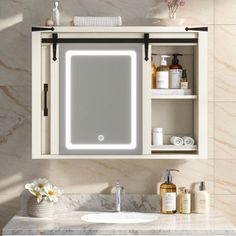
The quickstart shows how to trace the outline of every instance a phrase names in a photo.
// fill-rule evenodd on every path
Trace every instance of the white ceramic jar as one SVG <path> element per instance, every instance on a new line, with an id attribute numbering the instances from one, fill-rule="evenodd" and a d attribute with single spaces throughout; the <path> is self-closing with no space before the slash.
<path id="1" fill-rule="evenodd" d="M 153 131 L 153 144 L 154 146 L 158 146 L 163 145 L 163 129 L 161 128 L 154 128 Z"/>
<path id="2" fill-rule="evenodd" d="M 40 203 L 37 202 L 37 198 L 34 196 L 30 196 L 28 200 L 28 206 L 27 204 L 28 210 L 28 215 L 32 217 L 45 218 L 45 217 L 48 218 L 53 217 L 55 211 L 55 207 L 53 203 L 44 200 Z"/>

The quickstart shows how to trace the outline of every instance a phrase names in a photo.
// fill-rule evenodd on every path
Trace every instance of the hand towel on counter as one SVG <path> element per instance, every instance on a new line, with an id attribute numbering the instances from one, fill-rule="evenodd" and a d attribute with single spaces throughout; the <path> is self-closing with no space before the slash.
<path id="1" fill-rule="evenodd" d="M 184 144 L 184 145 L 189 146 L 193 146 L 194 144 L 194 139 L 190 137 L 186 136 L 182 137 Z"/>
<path id="2" fill-rule="evenodd" d="M 174 145 L 179 146 L 184 144 L 184 142 L 182 138 L 177 136 L 172 136 L 170 139 L 170 143 Z"/>
<path id="3" fill-rule="evenodd" d="M 122 20 L 121 16 L 111 17 L 85 17 L 75 16 L 74 19 L 74 25 L 77 26 L 121 26 L 122 24 Z"/>

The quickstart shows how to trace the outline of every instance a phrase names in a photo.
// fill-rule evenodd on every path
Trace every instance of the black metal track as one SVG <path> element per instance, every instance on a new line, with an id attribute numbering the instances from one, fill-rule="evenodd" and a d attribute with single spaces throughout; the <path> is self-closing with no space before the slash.
<path id="1" fill-rule="evenodd" d="M 187 27 L 184 29 L 187 31 L 206 31 L 207 32 L 208 31 L 208 27 L 195 27 L 191 28 Z"/>
<path id="2" fill-rule="evenodd" d="M 56 29 L 53 27 L 32 27 L 32 32 L 39 31 L 53 31 Z"/>
<path id="3" fill-rule="evenodd" d="M 56 42 L 59 44 L 62 43 L 143 43 L 143 44 L 148 42 L 149 43 L 194 43 L 198 43 L 198 39 L 196 38 L 150 38 L 146 39 L 142 38 L 57 38 Z M 42 43 L 55 43 L 55 40 L 52 38 L 43 38 L 42 41 Z"/>

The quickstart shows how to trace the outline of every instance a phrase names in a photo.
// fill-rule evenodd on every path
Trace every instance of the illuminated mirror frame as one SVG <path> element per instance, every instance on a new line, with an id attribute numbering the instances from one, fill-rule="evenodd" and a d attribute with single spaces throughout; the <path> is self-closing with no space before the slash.
<path id="1" fill-rule="evenodd" d="M 66 101 L 65 103 L 66 105 L 65 124 L 66 132 L 65 145 L 67 149 L 72 150 L 119 150 L 131 150 L 136 148 L 137 144 L 137 102 L 137 55 L 135 51 L 131 50 L 68 50 L 66 53 L 66 58 L 65 62 L 66 66 L 66 72 L 65 85 L 66 93 L 65 97 Z M 131 142 L 127 144 L 73 144 L 71 141 L 71 61 L 73 56 L 129 56 L 131 59 L 131 122 Z"/>

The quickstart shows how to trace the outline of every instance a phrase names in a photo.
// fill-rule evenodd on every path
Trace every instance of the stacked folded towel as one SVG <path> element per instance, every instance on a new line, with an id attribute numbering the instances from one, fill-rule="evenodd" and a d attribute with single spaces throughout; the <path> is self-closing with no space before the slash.
<path id="1" fill-rule="evenodd" d="M 170 139 L 170 143 L 173 145 L 180 146 L 178 145 L 193 146 L 194 144 L 194 139 L 190 137 L 186 136 L 182 137 L 183 138 L 176 136 L 172 136 Z"/>
<path id="2" fill-rule="evenodd" d="M 121 16 L 113 17 L 83 17 L 75 16 L 74 19 L 74 25 L 77 26 L 121 26 L 122 24 L 122 20 Z"/>

